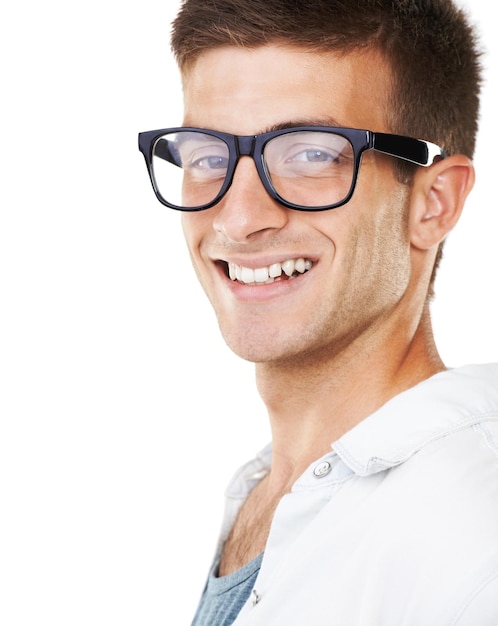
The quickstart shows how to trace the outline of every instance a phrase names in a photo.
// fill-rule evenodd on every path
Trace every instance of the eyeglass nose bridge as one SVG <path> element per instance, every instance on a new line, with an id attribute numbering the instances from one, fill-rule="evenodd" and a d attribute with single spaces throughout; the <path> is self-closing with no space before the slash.
<path id="1" fill-rule="evenodd" d="M 246 156 L 250 157 L 253 161 L 260 180 L 266 190 L 272 198 L 277 199 L 279 198 L 273 189 L 269 179 L 269 175 L 263 162 L 262 147 L 260 140 L 262 136 L 255 136 L 251 135 L 247 136 L 232 135 L 236 149 L 232 167 L 230 179 L 232 180 L 236 168 L 241 157 Z M 259 142 L 259 151 L 258 149 Z"/>
<path id="2" fill-rule="evenodd" d="M 252 158 L 255 163 L 256 161 L 254 155 L 256 147 L 256 137 L 253 135 L 233 135 L 235 146 L 235 168 L 239 161 L 240 157 L 247 156 Z"/>
<path id="3" fill-rule="evenodd" d="M 276 195 L 270 184 L 264 167 L 261 162 L 261 153 L 256 154 L 258 136 L 248 136 L 232 135 L 235 147 L 235 157 L 232 162 L 231 172 L 226 182 L 227 184 L 223 192 L 223 196 L 232 184 L 236 169 L 240 158 L 244 156 L 250 157 L 253 161 L 260 180 L 269 195 L 275 199 Z"/>
<path id="4" fill-rule="evenodd" d="M 254 154 L 256 141 L 256 137 L 251 135 L 247 136 L 234 136 L 237 148 L 237 157 L 244 156 L 249 156 L 254 158 Z"/>

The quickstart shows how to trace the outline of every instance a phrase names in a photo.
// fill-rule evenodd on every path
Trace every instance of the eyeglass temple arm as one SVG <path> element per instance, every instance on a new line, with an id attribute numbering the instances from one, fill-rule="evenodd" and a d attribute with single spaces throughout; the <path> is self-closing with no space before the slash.
<path id="1" fill-rule="evenodd" d="M 154 144 L 153 155 L 165 160 L 181 168 L 181 164 L 175 154 L 171 152 L 168 141 L 164 139 L 160 139 Z"/>
<path id="2" fill-rule="evenodd" d="M 431 165 L 436 161 L 446 157 L 446 152 L 437 145 L 430 142 L 403 136 L 383 133 L 372 133 L 372 148 L 380 152 L 409 161 L 418 165 L 427 167 Z"/>

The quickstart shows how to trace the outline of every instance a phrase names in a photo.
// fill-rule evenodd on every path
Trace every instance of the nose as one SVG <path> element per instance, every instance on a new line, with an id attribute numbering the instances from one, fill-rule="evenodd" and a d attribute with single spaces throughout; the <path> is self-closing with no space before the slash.
<path id="1" fill-rule="evenodd" d="M 264 187 L 258 175 L 254 161 L 249 157 L 245 156 L 240 158 L 236 168 L 231 186 L 224 198 L 220 202 L 216 216 L 213 222 L 213 228 L 233 243 L 249 243 L 259 236 L 264 236 L 287 225 L 289 209 L 279 204 L 270 197 Z"/>

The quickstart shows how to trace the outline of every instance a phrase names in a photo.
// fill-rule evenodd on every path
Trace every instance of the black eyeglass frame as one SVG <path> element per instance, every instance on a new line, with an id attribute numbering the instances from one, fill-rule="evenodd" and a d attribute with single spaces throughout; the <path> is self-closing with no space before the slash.
<path id="1" fill-rule="evenodd" d="M 434 143 L 405 136 L 343 127 L 315 126 L 295 126 L 255 135 L 241 136 L 218 131 L 193 127 L 177 127 L 141 132 L 138 136 L 139 150 L 144 156 L 150 178 L 156 197 L 163 205 L 176 210 L 191 212 L 206 210 L 218 204 L 231 186 L 238 161 L 243 156 L 248 156 L 253 159 L 260 179 L 265 189 L 271 198 L 288 208 L 303 211 L 320 211 L 329 210 L 345 205 L 351 198 L 355 189 L 362 156 L 366 150 L 372 150 L 407 161 L 419 166 L 430 167 L 435 161 L 447 157 L 446 152 Z M 354 167 L 351 186 L 346 197 L 340 201 L 331 205 L 310 207 L 294 204 L 282 198 L 274 188 L 266 168 L 263 153 L 266 144 L 275 137 L 299 131 L 315 131 L 336 134 L 347 139 L 353 147 L 354 159 Z M 179 132 L 197 132 L 211 135 L 225 142 L 229 149 L 228 165 L 224 183 L 215 198 L 210 202 L 202 205 L 191 207 L 178 206 L 167 201 L 161 194 L 156 183 L 152 161 L 154 147 L 161 136 Z M 167 153 L 161 157 L 174 163 Z"/>

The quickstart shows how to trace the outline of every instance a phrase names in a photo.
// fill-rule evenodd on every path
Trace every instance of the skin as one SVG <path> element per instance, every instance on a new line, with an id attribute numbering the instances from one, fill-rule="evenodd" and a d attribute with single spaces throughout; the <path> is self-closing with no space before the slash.
<path id="1" fill-rule="evenodd" d="M 396 394 L 445 369 L 434 344 L 427 303 L 427 290 L 438 245 L 456 223 L 473 182 L 473 167 L 466 157 L 453 156 L 427 168 L 419 168 L 411 188 L 400 183 L 395 176 L 392 159 L 369 151 L 363 159 L 355 192 L 348 205 L 330 211 L 305 213 L 284 208 L 267 196 L 250 157 L 241 158 L 230 190 L 218 205 L 206 211 L 182 215 L 184 232 L 195 270 L 214 308 L 224 338 L 236 354 L 255 363 L 258 389 L 267 407 L 272 428 L 273 456 L 271 472 L 259 489 L 258 501 L 270 519 L 277 498 L 287 491 L 309 464 L 330 450 L 330 444 Z M 391 79 L 387 63 L 373 51 L 344 55 L 310 52 L 292 47 L 269 45 L 253 49 L 217 48 L 201 54 L 184 77 L 185 124 L 243 135 L 262 133 L 274 125 L 291 122 L 316 123 L 394 132 L 386 123 Z M 300 256 L 314 261 L 310 271 L 295 279 L 262 286 L 249 286 L 228 280 L 225 267 L 228 261 L 254 269 Z M 229 554 L 222 569 L 226 573 L 251 556 L 251 549 L 242 559 L 230 561 Z"/>

